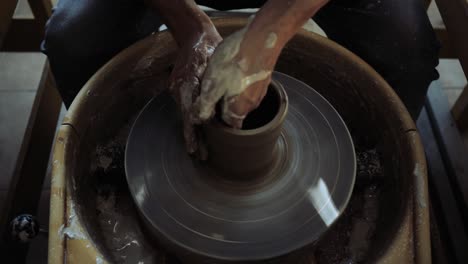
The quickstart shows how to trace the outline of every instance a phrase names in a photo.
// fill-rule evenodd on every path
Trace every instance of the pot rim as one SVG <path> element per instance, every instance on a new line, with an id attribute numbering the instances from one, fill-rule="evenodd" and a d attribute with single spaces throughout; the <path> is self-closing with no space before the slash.
<path id="1" fill-rule="evenodd" d="M 276 114 L 274 118 L 264 125 L 257 128 L 251 129 L 238 129 L 230 127 L 219 122 L 215 121 L 210 122 L 209 125 L 221 130 L 224 134 L 230 134 L 236 136 L 252 136 L 267 133 L 275 130 L 277 127 L 282 125 L 287 114 L 288 110 L 289 102 L 288 97 L 284 88 L 279 82 L 272 78 L 270 85 L 276 92 L 278 96 L 279 102 L 279 107 Z"/>

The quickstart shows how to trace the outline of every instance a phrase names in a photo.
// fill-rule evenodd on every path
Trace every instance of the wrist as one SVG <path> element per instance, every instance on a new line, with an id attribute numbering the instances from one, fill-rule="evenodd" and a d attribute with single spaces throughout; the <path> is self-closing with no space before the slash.
<path id="1" fill-rule="evenodd" d="M 215 27 L 210 20 L 208 21 L 198 21 L 199 24 L 196 26 L 189 32 L 180 40 L 180 45 L 189 45 L 194 46 L 203 43 L 203 44 L 216 46 L 222 39 Z"/>
<path id="2" fill-rule="evenodd" d="M 281 41 L 281 36 L 274 32 L 260 28 L 253 28 L 249 27 L 241 41 L 238 56 L 238 60 L 249 66 L 250 67 L 244 67 L 247 69 L 246 73 L 251 74 L 255 73 L 260 70 L 272 71 L 276 62 L 278 57 L 284 45 Z"/>
<path id="3" fill-rule="evenodd" d="M 207 31 L 213 31 L 214 27 L 209 17 L 197 6 L 193 0 L 145 0 L 162 18 L 163 22 L 166 24 L 178 45 L 181 46 L 189 44 L 198 39 Z"/>
<path id="4" fill-rule="evenodd" d="M 285 44 L 290 40 L 309 18 L 313 16 L 322 6 L 326 4 L 329 0 L 292 0 L 288 1 L 278 0 L 269 0 L 257 14 L 253 20 L 249 25 L 245 37 L 246 42 L 257 47 L 257 49 L 264 47 L 267 48 L 267 53 L 273 53 L 278 56 Z"/>

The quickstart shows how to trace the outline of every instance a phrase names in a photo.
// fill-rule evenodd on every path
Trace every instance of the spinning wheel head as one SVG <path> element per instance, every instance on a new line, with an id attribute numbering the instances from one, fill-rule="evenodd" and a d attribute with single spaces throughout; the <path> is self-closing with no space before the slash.
<path id="1" fill-rule="evenodd" d="M 170 244 L 176 250 L 197 255 L 210 260 L 239 261 L 263 260 L 283 255 L 315 242 L 336 220 L 344 210 L 353 189 L 356 165 L 353 144 L 345 124 L 336 111 L 321 95 L 305 84 L 284 74 L 274 73 L 271 91 L 274 95 L 265 99 L 274 114 L 259 123 L 252 122 L 262 120 L 258 117 L 246 122 L 247 130 L 236 130 L 211 124 L 204 127 L 209 149 L 209 160 L 205 163 L 194 161 L 186 154 L 180 121 L 177 116 L 176 105 L 167 93 L 160 95 L 147 104 L 135 122 L 128 140 L 125 160 L 127 179 L 131 193 L 147 227 L 158 239 Z"/>

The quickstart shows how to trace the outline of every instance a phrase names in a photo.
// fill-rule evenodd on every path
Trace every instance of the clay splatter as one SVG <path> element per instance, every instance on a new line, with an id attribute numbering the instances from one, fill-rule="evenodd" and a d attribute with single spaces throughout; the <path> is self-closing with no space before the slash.
<path id="1" fill-rule="evenodd" d="M 356 184 L 350 201 L 343 215 L 318 244 L 315 253 L 317 263 L 358 263 L 365 262 L 371 249 L 371 243 L 372 239 L 375 235 L 378 215 L 379 199 L 381 192 L 383 174 L 383 170 L 381 164 L 381 159 L 376 149 L 367 149 L 356 151 L 357 165 L 357 169 Z"/>
<path id="2" fill-rule="evenodd" d="M 97 186 L 96 209 L 99 228 L 103 238 L 105 247 L 110 256 L 105 257 L 116 263 L 148 263 L 177 264 L 181 262 L 174 256 L 165 252 L 163 248 L 150 242 L 145 236 L 138 221 L 137 212 L 127 187 L 125 178 L 124 165 L 125 142 L 130 126 L 126 126 L 113 138 L 97 147 L 93 157 L 95 162 L 91 167 L 91 172 L 97 179 Z M 298 264 L 321 263 L 359 263 L 365 261 L 372 247 L 371 241 L 375 235 L 378 215 L 379 199 L 381 195 L 383 172 L 381 164 L 381 158 L 377 150 L 373 148 L 362 149 L 358 147 L 356 152 L 357 162 L 357 177 L 355 189 L 348 206 L 343 215 L 317 245 L 315 251 L 311 251 L 305 259 L 314 259 L 315 262 L 305 261 Z M 100 154 L 113 159 L 110 163 L 100 161 Z"/>

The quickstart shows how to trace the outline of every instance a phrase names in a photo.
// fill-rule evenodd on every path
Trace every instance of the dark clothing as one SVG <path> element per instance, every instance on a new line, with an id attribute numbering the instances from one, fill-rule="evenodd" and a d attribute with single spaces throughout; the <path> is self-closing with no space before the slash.
<path id="1" fill-rule="evenodd" d="M 395 90 L 407 107 L 413 117 L 417 117 L 423 105 L 428 86 L 438 75 L 435 69 L 438 63 L 438 53 L 439 45 L 429 21 L 422 0 L 333 0 L 318 12 L 314 19 L 330 38 L 355 53 L 377 70 Z M 47 26 L 43 49 L 48 57 L 62 97 L 67 107 L 87 80 L 105 63 L 120 51 L 140 39 L 157 30 L 161 23 L 156 14 L 147 9 L 141 0 L 60 0 Z M 260 7 L 266 1 L 258 0 L 200 0 L 196 3 L 220 10 Z"/>

